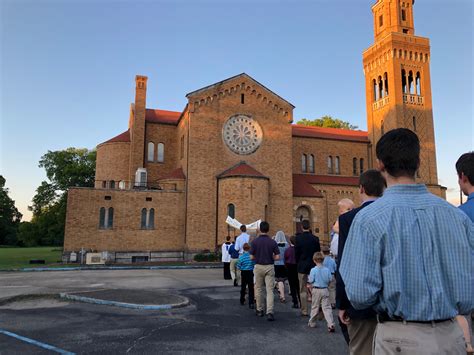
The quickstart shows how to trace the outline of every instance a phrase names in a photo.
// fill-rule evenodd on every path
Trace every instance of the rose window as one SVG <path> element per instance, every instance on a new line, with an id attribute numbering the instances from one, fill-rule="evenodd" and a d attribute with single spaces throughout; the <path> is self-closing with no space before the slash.
<path id="1" fill-rule="evenodd" d="M 250 154 L 256 151 L 260 145 L 262 140 L 262 131 L 259 124 L 249 116 L 239 114 L 231 117 L 227 121 L 224 125 L 223 130 L 223 139 L 229 149 L 233 151 L 234 153 L 243 155 Z"/>

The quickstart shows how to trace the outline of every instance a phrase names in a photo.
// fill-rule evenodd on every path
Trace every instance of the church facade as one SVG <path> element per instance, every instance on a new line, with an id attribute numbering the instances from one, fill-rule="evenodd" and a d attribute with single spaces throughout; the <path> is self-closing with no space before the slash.
<path id="1" fill-rule="evenodd" d="M 337 217 L 337 201 L 347 197 L 358 203 L 358 177 L 360 173 L 374 166 L 374 146 L 384 132 L 397 127 L 408 127 L 419 135 L 422 145 L 422 160 L 417 178 L 436 194 L 444 197 L 445 189 L 438 184 L 435 150 L 429 67 L 430 54 L 429 39 L 414 35 L 413 14 L 413 1 L 401 0 L 397 1 L 379 0 L 372 8 L 374 16 L 375 44 L 364 52 L 363 59 L 366 84 L 368 131 L 310 127 L 293 124 L 293 105 L 245 73 L 227 79 L 186 94 L 187 103 L 182 112 L 146 108 L 147 76 L 137 76 L 135 80 L 135 101 L 131 104 L 128 130 L 97 146 L 96 180 L 94 188 L 73 188 L 69 189 L 64 248 L 66 253 L 83 249 L 104 252 L 114 252 L 116 261 L 145 260 L 151 261 L 181 259 L 206 250 L 214 251 L 227 237 L 237 233 L 225 223 L 228 215 L 245 224 L 261 219 L 270 222 L 271 233 L 281 230 L 290 235 L 298 231 L 302 220 L 309 220 L 315 233 L 328 243 L 330 229 Z"/>

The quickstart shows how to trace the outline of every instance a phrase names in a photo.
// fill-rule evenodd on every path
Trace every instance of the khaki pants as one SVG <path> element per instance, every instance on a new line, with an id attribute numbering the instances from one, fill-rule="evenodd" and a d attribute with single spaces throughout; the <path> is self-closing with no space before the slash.
<path id="1" fill-rule="evenodd" d="M 377 320 L 374 318 L 370 318 L 368 319 L 352 319 L 349 325 L 347 326 L 350 339 L 349 344 L 349 350 L 351 355 L 371 355 L 373 347 L 373 342 L 375 331 L 377 324 Z"/>
<path id="2" fill-rule="evenodd" d="M 335 305 L 336 301 L 336 282 L 335 275 L 333 275 L 331 280 L 328 286 L 329 294 L 329 301 L 331 305 Z"/>
<path id="3" fill-rule="evenodd" d="M 308 315 L 308 296 L 307 285 L 308 275 L 306 274 L 298 273 L 300 299 L 301 304 L 300 306 L 302 315 Z"/>
<path id="4" fill-rule="evenodd" d="M 237 283 L 240 284 L 240 271 L 236 266 L 238 259 L 231 259 L 230 264 L 230 269 L 232 280 L 237 280 Z"/>
<path id="5" fill-rule="evenodd" d="M 256 305 L 257 311 L 263 311 L 264 305 L 263 289 L 266 288 L 266 314 L 273 313 L 274 303 L 274 298 L 273 291 L 275 279 L 274 275 L 274 265 L 264 265 L 256 264 L 254 268 L 254 272 L 256 285 Z"/>
<path id="6" fill-rule="evenodd" d="M 373 354 L 377 355 L 398 354 L 407 354 L 426 355 L 430 354 L 461 355 L 465 355 L 466 351 L 463 334 L 462 330 L 456 321 L 449 320 L 441 323 L 430 323 L 426 324 L 406 322 L 408 323 L 389 321 L 377 324 L 374 341 L 374 349 Z"/>
<path id="7" fill-rule="evenodd" d="M 312 290 L 312 300 L 311 313 L 308 325 L 312 327 L 316 326 L 317 314 L 318 316 L 320 306 L 321 306 L 327 323 L 328 327 L 334 327 L 334 320 L 331 306 L 329 302 L 329 292 L 327 288 L 322 289 L 314 288 Z"/>

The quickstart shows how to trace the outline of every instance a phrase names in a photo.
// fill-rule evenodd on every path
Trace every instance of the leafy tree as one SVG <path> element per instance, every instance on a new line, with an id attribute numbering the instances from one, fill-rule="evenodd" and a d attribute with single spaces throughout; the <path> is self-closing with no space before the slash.
<path id="1" fill-rule="evenodd" d="M 8 188 L 5 188 L 6 179 L 0 174 L 0 244 L 13 245 L 17 244 L 17 235 L 18 227 L 21 221 L 22 215 L 15 206 L 14 202 L 8 195 Z"/>
<path id="2" fill-rule="evenodd" d="M 30 223 L 22 223 L 18 237 L 23 244 L 28 246 L 41 245 L 62 245 L 64 238 L 64 232 L 67 202 L 67 189 L 70 187 L 94 187 L 96 151 L 86 149 L 68 148 L 68 149 L 57 151 L 49 151 L 40 158 L 39 166 L 45 169 L 49 181 L 42 181 L 41 185 L 36 189 L 36 193 L 32 200 L 31 210 L 33 211 L 33 216 Z"/>
<path id="3" fill-rule="evenodd" d="M 304 118 L 298 121 L 297 124 L 309 126 L 313 126 L 329 128 L 339 128 L 352 130 L 356 130 L 358 127 L 353 125 L 346 121 L 331 117 L 329 114 L 317 119 L 311 120 Z"/>

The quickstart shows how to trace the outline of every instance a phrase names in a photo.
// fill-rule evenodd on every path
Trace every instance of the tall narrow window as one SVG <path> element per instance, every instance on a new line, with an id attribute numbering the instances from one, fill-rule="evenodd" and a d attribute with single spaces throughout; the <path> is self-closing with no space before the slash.
<path id="1" fill-rule="evenodd" d="M 301 169 L 303 173 L 306 173 L 307 171 L 307 158 L 306 154 L 302 154 L 301 159 Z"/>
<path id="2" fill-rule="evenodd" d="M 335 174 L 340 174 L 340 157 L 338 156 L 336 156 L 335 163 Z"/>
<path id="3" fill-rule="evenodd" d="M 149 209 L 148 220 L 147 228 L 150 229 L 154 229 L 154 208 Z"/>
<path id="4" fill-rule="evenodd" d="M 149 142 L 148 144 L 147 151 L 147 159 L 149 162 L 153 162 L 154 160 L 154 144 L 153 142 Z"/>
<path id="5" fill-rule="evenodd" d="M 102 207 L 100 208 L 99 219 L 99 227 L 100 229 L 104 229 L 106 228 L 105 223 L 105 217 L 106 211 L 104 207 Z"/>
<path id="6" fill-rule="evenodd" d="M 420 72 L 417 72 L 416 75 L 416 89 L 417 95 L 421 95 L 421 79 Z"/>
<path id="7" fill-rule="evenodd" d="M 164 144 L 162 143 L 158 143 L 157 148 L 157 161 L 160 162 L 164 162 Z"/>
<path id="8" fill-rule="evenodd" d="M 333 174 L 333 161 L 332 156 L 328 156 L 327 162 L 328 174 Z"/>
<path id="9" fill-rule="evenodd" d="M 360 160 L 360 173 L 361 175 L 364 171 L 364 160 L 362 157 Z"/>
<path id="10" fill-rule="evenodd" d="M 314 161 L 314 156 L 315 155 L 311 154 L 309 155 L 308 156 L 308 167 L 309 173 L 313 173 L 315 172 Z"/>
<path id="11" fill-rule="evenodd" d="M 104 188 L 104 190 L 107 186 L 107 181 L 103 180 L 105 181 L 102 181 L 102 188 Z"/>
<path id="12" fill-rule="evenodd" d="M 388 76 L 386 71 L 384 74 L 384 80 L 385 96 L 388 96 L 389 95 L 388 80 Z"/>
<path id="13" fill-rule="evenodd" d="M 353 160 L 353 175 L 357 175 L 357 158 L 354 157 Z"/>
<path id="14" fill-rule="evenodd" d="M 380 99 L 384 97 L 383 90 L 383 83 L 382 78 L 380 75 L 378 78 L 378 98 Z"/>
<path id="15" fill-rule="evenodd" d="M 402 69 L 401 73 L 402 81 L 402 91 L 403 93 L 407 93 L 407 82 L 406 73 L 405 69 Z"/>
<path id="16" fill-rule="evenodd" d="M 409 71 L 408 80 L 409 93 L 412 94 L 414 94 L 414 83 L 413 72 L 411 71 Z"/>
<path id="17" fill-rule="evenodd" d="M 245 98 L 244 94 L 241 94 L 241 104 L 244 104 L 245 102 Z"/>
<path id="18" fill-rule="evenodd" d="M 147 217 L 147 212 L 146 208 L 143 208 L 141 211 L 141 229 L 146 229 L 147 223 L 146 221 Z"/>
<path id="19" fill-rule="evenodd" d="M 406 10 L 404 9 L 402 9 L 401 12 L 402 21 L 406 21 Z"/>
<path id="20" fill-rule="evenodd" d="M 234 204 L 229 204 L 227 207 L 227 212 L 229 217 L 234 218 L 235 218 L 235 208 Z"/>
<path id="21" fill-rule="evenodd" d="M 383 15 L 380 15 L 379 18 L 379 27 L 382 27 L 383 25 Z"/>
<path id="22" fill-rule="evenodd" d="M 412 118 L 413 124 L 413 129 L 415 133 L 417 130 L 416 119 L 414 115 Z"/>
<path id="23" fill-rule="evenodd" d="M 108 229 L 112 229 L 113 228 L 114 210 L 112 207 L 109 207 L 108 211 L 107 226 Z"/>
<path id="24" fill-rule="evenodd" d="M 373 79 L 373 98 L 374 102 L 377 101 L 377 84 L 375 79 Z"/>
<path id="25" fill-rule="evenodd" d="M 112 180 L 110 182 L 110 189 L 115 189 L 115 182 L 116 181 Z"/>

